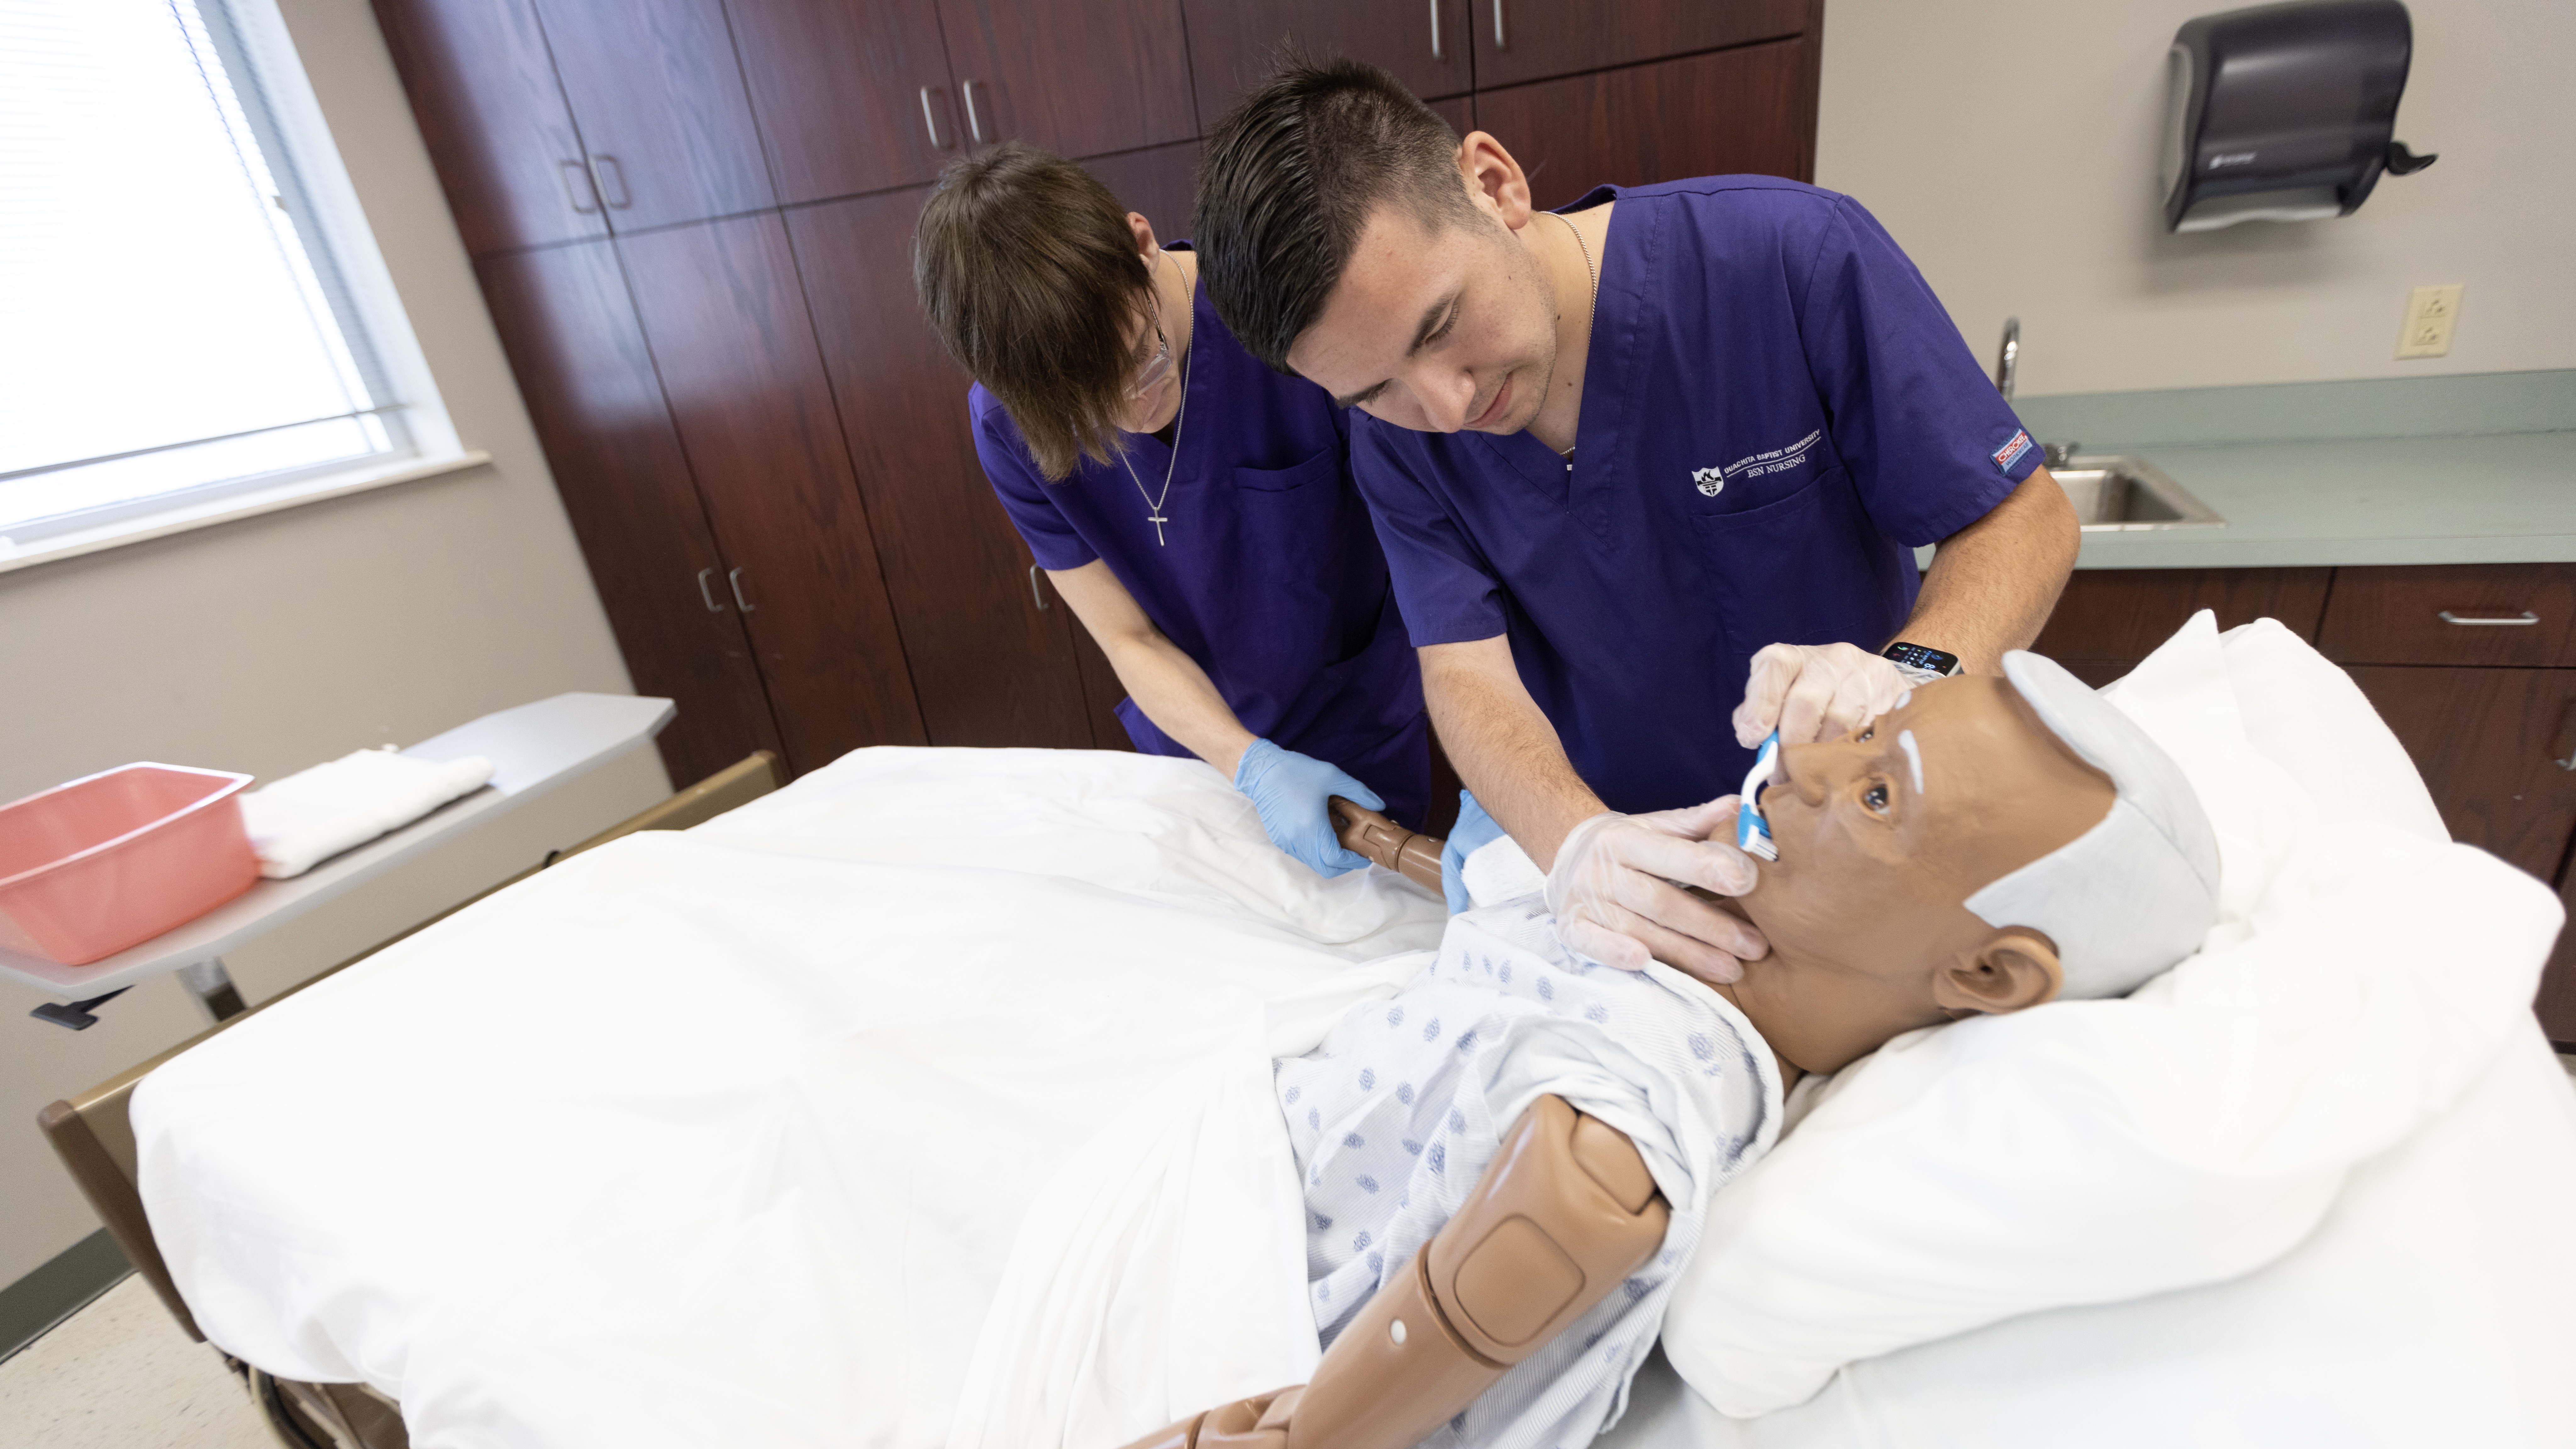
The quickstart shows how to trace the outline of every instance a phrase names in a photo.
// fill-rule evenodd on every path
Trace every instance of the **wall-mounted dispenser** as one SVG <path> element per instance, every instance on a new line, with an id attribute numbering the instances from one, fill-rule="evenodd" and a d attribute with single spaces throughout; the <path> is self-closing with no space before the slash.
<path id="1" fill-rule="evenodd" d="M 2162 169 L 2168 231 L 2207 231 L 2247 220 L 2303 221 L 2348 215 L 2360 207 L 2384 171 L 2403 176 L 2431 164 L 2436 156 L 2414 154 L 2393 139 L 2393 124 L 2411 58 L 2411 19 L 2400 0 L 2298 0 L 2194 18 L 2180 27 L 2169 55 L 2169 114 Z"/>

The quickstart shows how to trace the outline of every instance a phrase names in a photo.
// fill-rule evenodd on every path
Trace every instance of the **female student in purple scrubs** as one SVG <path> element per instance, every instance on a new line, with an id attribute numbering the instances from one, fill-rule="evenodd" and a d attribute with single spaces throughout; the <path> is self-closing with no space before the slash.
<path id="1" fill-rule="evenodd" d="M 1236 344 L 1197 286 L 1198 259 L 1185 243 L 1159 244 L 1147 217 L 1127 211 L 1081 167 L 1020 143 L 1005 143 L 949 168 L 916 229 L 915 279 L 930 325 L 976 381 L 968 396 L 979 454 L 997 495 L 1040 565 L 1105 652 L 1131 695 L 1116 708 L 1140 751 L 1205 759 L 1252 800 L 1273 843 L 1326 876 L 1366 864 L 1337 843 L 1324 802 L 1337 794 L 1419 824 L 1428 796 L 1428 744 L 1419 673 L 1368 513 L 1348 474 L 1348 418 L 1319 387 L 1275 373 Z"/>

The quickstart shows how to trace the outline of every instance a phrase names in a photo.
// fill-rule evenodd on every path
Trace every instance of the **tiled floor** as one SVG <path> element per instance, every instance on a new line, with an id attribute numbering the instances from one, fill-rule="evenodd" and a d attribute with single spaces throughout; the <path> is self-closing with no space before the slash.
<path id="1" fill-rule="evenodd" d="M 140 1277 L 131 1276 L 0 1366 L 0 1445 L 12 1449 L 278 1449 L 278 1441 L 214 1348 L 190 1341 Z"/>

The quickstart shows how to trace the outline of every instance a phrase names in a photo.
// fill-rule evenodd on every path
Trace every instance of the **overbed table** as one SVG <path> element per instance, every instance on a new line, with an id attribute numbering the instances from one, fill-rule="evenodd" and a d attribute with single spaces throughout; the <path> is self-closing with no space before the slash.
<path id="1" fill-rule="evenodd" d="M 94 1023 L 88 1009 L 150 977 L 175 972 L 217 1022 L 244 1011 L 244 1003 L 223 965 L 223 955 L 464 831 L 476 828 L 589 771 L 649 744 L 677 711 L 668 699 L 588 693 L 566 693 L 478 718 L 404 750 L 406 756 L 440 763 L 479 754 L 495 766 L 490 783 L 401 828 L 344 852 L 293 878 L 260 880 L 250 890 L 208 913 L 145 942 L 88 965 L 70 966 L 0 947 L 0 975 L 63 999 L 37 1008 L 33 1015 L 78 1030 Z"/>

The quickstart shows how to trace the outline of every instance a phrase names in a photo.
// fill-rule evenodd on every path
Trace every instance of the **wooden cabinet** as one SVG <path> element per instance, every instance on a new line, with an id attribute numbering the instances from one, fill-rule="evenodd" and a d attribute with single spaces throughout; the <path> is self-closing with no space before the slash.
<path id="1" fill-rule="evenodd" d="M 1469 29 L 1476 0 L 1187 0 L 1184 6 L 1201 127 L 1212 129 L 1230 103 L 1266 75 L 1274 49 L 1285 41 L 1315 54 L 1346 56 L 1383 67 L 1420 97 L 1464 96 L 1474 85 Z"/>
<path id="2" fill-rule="evenodd" d="M 538 9 L 610 229 L 624 231 L 755 210 L 773 204 L 773 193 L 721 0 L 538 0 Z"/>
<path id="3" fill-rule="evenodd" d="M 774 170 L 780 203 L 789 204 L 926 183 L 965 150 L 935 0 L 727 0 L 751 100 Z"/>
<path id="4" fill-rule="evenodd" d="M 2556 881 L 2576 822 L 2576 773 L 2558 764 L 2576 745 L 2576 671 L 2357 665 L 2348 671 L 2415 761 L 2454 837 L 2487 850 L 2545 881 Z"/>
<path id="5" fill-rule="evenodd" d="M 789 762 L 801 774 L 863 745 L 927 743 L 895 621 L 781 219 L 767 214 L 654 231 L 616 243 L 631 275 L 644 328 L 675 423 L 728 568 L 726 582 L 756 652 Z"/>
<path id="6" fill-rule="evenodd" d="M 2278 620 L 2313 644 L 2335 569 L 2322 568 L 2085 570 L 2074 573 L 2033 649 L 2081 673 L 2085 666 L 2113 666 L 2120 674 L 2144 658 L 2203 607 L 2212 610 L 2221 631 L 2265 617 Z"/>
<path id="7" fill-rule="evenodd" d="M 1821 28 L 1804 0 L 1487 0 L 1476 0 L 1472 30 L 1477 84 L 1480 90 L 1802 34 L 1818 37 Z"/>
<path id="8" fill-rule="evenodd" d="M 1812 41 L 1798 38 L 1628 69 L 1477 93 L 1475 124 L 1499 138 L 1529 174 L 1534 204 L 1548 208 L 1569 204 L 1600 183 L 1631 185 L 1710 174 L 1757 173 L 1803 179 L 1812 173 L 1816 98 Z"/>
<path id="9" fill-rule="evenodd" d="M 1018 138 L 1065 156 L 1089 156 L 1191 139 L 1199 133 L 1178 0 L 939 0 L 941 25 L 970 145 Z"/>
<path id="10" fill-rule="evenodd" d="M 763 684 L 725 581 L 727 563 L 706 520 L 614 252 L 605 241 L 487 258 L 477 270 L 564 503 L 638 691 L 674 699 L 678 714 L 658 739 L 673 780 L 695 782 L 757 749 L 780 749 Z"/>
<path id="11" fill-rule="evenodd" d="M 468 250 L 475 255 L 604 235 L 607 225 L 532 0 L 376 0 L 375 10 Z"/>

